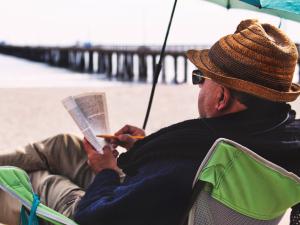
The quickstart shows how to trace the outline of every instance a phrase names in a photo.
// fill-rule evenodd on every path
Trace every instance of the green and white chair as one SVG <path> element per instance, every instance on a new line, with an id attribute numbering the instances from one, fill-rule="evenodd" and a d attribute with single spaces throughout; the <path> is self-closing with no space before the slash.
<path id="1" fill-rule="evenodd" d="M 203 161 L 195 178 L 191 209 L 188 216 L 188 225 L 269 225 L 278 224 L 287 209 L 300 202 L 300 178 L 293 174 L 259 156 L 248 149 L 232 141 L 225 139 L 218 139 L 211 148 Z M 22 204 L 21 217 L 22 221 L 22 225 L 33 225 L 37 224 L 37 217 L 56 225 L 75 225 L 76 223 L 39 202 L 38 198 L 33 192 L 29 178 L 25 171 L 15 167 L 4 166 L 0 168 L 0 188 L 17 198 Z"/>
<path id="2" fill-rule="evenodd" d="M 56 225 L 76 225 L 76 223 L 68 218 L 57 212 L 53 210 L 39 202 L 38 196 L 34 193 L 31 185 L 30 180 L 26 172 L 20 169 L 15 167 L 5 166 L 0 166 L 0 188 L 10 194 L 21 202 L 22 206 L 21 211 L 21 221 L 22 225 L 38 225 L 38 218 L 43 221 L 46 221 Z"/>
<path id="3" fill-rule="evenodd" d="M 218 139 L 211 148 L 200 166 L 194 182 L 194 188 L 193 199 L 188 217 L 188 225 L 269 225 L 278 224 L 287 209 L 300 202 L 300 178 L 280 167 L 270 162 L 248 149 L 230 140 L 224 139 Z"/>

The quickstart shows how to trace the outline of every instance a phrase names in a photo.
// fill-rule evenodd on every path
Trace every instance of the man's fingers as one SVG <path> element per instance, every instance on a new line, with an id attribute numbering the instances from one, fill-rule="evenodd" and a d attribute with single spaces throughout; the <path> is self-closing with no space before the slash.
<path id="1" fill-rule="evenodd" d="M 133 143 L 135 140 L 130 136 L 132 135 L 126 134 L 118 134 L 120 135 L 116 135 L 116 138 L 112 138 L 107 142 L 114 148 L 115 148 L 120 145 L 121 146 L 127 145 L 129 143 Z"/>
<path id="2" fill-rule="evenodd" d="M 110 145 L 105 145 L 103 148 L 104 153 L 105 152 L 108 151 L 112 151 L 112 149 Z"/>
<path id="3" fill-rule="evenodd" d="M 118 140 L 121 142 L 125 142 L 125 143 L 129 142 L 133 142 L 135 140 L 131 137 L 129 136 L 131 135 L 123 134 L 118 136 Z"/>
<path id="4" fill-rule="evenodd" d="M 129 135 L 132 128 L 130 127 L 133 127 L 129 125 L 125 125 L 125 126 L 120 129 L 120 130 L 115 133 L 116 136 L 126 133 L 129 133 Z"/>
<path id="5" fill-rule="evenodd" d="M 142 129 L 134 126 L 128 125 L 125 126 L 115 133 L 116 136 L 123 134 L 136 135 L 141 136 L 145 136 L 145 131 Z"/>
<path id="6" fill-rule="evenodd" d="M 120 153 L 116 150 L 112 150 L 114 151 L 112 152 L 114 157 L 117 158 L 119 154 Z"/>
<path id="7" fill-rule="evenodd" d="M 118 139 L 116 138 L 105 138 L 105 141 L 110 144 L 115 145 L 119 144 L 118 143 Z"/>
<path id="8" fill-rule="evenodd" d="M 89 155 L 97 153 L 93 147 L 87 140 L 88 139 L 84 138 L 83 143 L 85 152 Z"/>
<path id="9" fill-rule="evenodd" d="M 111 144 L 114 149 L 118 147 L 118 144 Z"/>
<path id="10" fill-rule="evenodd" d="M 107 145 L 105 145 L 102 150 L 103 150 L 103 157 L 110 157 L 108 156 L 113 155 L 114 157 L 114 151 L 117 151 L 113 149 L 112 150 L 111 146 Z"/>
<path id="11" fill-rule="evenodd" d="M 86 139 L 84 137 L 83 142 L 84 150 L 85 150 L 87 154 L 89 151 L 90 145 Z"/>

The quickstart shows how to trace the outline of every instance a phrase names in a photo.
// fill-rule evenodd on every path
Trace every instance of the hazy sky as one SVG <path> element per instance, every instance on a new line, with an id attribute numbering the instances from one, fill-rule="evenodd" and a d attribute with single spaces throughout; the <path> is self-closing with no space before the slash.
<path id="1" fill-rule="evenodd" d="M 0 0 L 1 5 L 0 24 L 0 41 L 16 44 L 41 45 L 71 45 L 78 41 L 83 42 L 91 41 L 94 44 L 161 44 L 163 40 L 174 0 Z M 178 0 L 177 7 L 169 39 L 169 44 L 209 44 L 213 43 L 223 35 L 234 32 L 236 26 L 240 20 L 248 18 L 257 18 L 264 22 L 268 22 L 278 26 L 280 19 L 275 17 L 243 10 L 227 10 L 219 6 L 200 0 Z M 294 22 L 284 21 L 283 29 L 291 36 L 293 40 L 300 43 L 300 25 Z"/>

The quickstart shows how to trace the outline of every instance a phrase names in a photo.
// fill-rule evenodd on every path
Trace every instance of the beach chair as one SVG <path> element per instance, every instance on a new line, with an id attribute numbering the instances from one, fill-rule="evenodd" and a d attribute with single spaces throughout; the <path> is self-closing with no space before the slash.
<path id="1" fill-rule="evenodd" d="M 287 209 L 300 202 L 300 178 L 280 167 L 266 160 L 250 150 L 230 140 L 224 139 L 218 139 L 211 148 L 200 166 L 195 179 L 192 199 L 188 216 L 188 225 L 269 225 L 278 224 L 285 213 Z"/>
<path id="2" fill-rule="evenodd" d="M 39 202 L 38 196 L 34 193 L 31 185 L 30 180 L 26 172 L 18 168 L 9 166 L 0 166 L 0 188 L 11 195 L 19 200 L 22 203 L 20 217 L 22 225 L 38 225 L 38 220 L 46 221 L 56 225 L 76 225 L 76 223 L 70 219 L 66 217 L 52 209 L 46 206 Z"/>

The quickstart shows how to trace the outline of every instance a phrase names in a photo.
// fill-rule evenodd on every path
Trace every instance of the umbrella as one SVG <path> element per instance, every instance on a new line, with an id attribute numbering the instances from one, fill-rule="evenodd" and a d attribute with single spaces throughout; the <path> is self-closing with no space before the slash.
<path id="1" fill-rule="evenodd" d="M 204 1 L 212 2 L 227 8 L 234 8 L 245 9 L 264 13 L 277 16 L 281 18 L 287 19 L 295 21 L 300 22 L 300 0 L 206 0 Z M 177 0 L 175 0 L 174 3 L 170 19 L 165 37 L 164 43 L 161 51 L 159 61 L 155 68 L 155 72 L 153 81 L 152 88 L 149 100 L 146 114 L 143 125 L 143 129 L 145 129 L 147 124 L 151 108 L 155 90 L 157 82 L 162 65 L 162 61 L 164 57 L 165 50 L 169 33 L 177 2 Z"/>
<path id="2" fill-rule="evenodd" d="M 280 17 L 281 18 L 287 19 L 295 21 L 300 22 L 300 1 L 298 0 L 206 0 L 204 1 L 212 2 L 227 8 L 227 9 L 232 8 L 245 9 L 253 11 L 260 12 Z"/>

